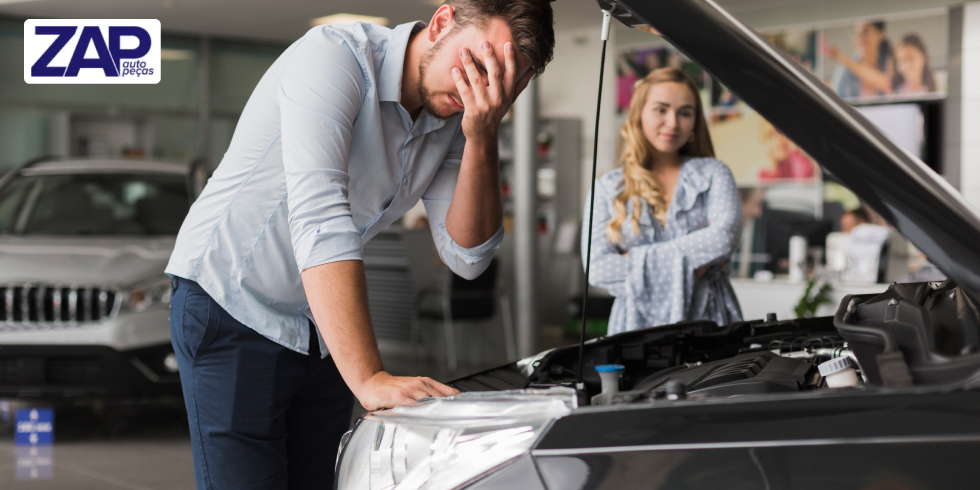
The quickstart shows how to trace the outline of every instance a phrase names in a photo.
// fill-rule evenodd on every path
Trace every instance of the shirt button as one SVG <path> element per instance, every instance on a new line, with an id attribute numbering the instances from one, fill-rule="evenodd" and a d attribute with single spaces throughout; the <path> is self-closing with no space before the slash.
<path id="1" fill-rule="evenodd" d="M 402 184 L 405 185 L 409 184 L 408 183 L 408 181 L 407 177 L 404 177 L 402 180 Z"/>

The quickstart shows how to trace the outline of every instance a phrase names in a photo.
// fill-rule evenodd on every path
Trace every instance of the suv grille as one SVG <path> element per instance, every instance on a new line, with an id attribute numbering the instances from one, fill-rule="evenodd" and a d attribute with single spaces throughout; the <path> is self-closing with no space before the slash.
<path id="1" fill-rule="evenodd" d="M 0 331 L 18 330 L 28 327 L 46 324 L 73 323 L 90 323 L 103 321 L 114 317 L 118 311 L 116 301 L 118 295 L 112 289 L 100 286 L 55 286 L 31 284 L 8 284 L 0 286 L 0 326 Z"/>

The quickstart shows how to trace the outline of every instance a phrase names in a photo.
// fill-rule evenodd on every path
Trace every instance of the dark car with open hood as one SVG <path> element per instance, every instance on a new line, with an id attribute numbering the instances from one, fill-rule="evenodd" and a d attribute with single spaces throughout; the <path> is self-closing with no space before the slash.
<path id="1" fill-rule="evenodd" d="M 335 487 L 342 490 L 411 489 L 774 489 L 925 489 L 980 488 L 980 474 L 973 466 L 980 454 L 980 219 L 957 191 L 923 163 L 900 148 L 814 76 L 712 2 L 701 0 L 600 0 L 599 6 L 625 25 L 651 26 L 777 127 L 916 246 L 949 278 L 942 282 L 893 284 L 882 294 L 845 296 L 834 316 L 792 320 L 748 321 L 722 326 L 709 322 L 691 322 L 628 332 L 538 354 L 530 358 L 452 381 L 462 394 L 368 414 L 343 438 Z"/>

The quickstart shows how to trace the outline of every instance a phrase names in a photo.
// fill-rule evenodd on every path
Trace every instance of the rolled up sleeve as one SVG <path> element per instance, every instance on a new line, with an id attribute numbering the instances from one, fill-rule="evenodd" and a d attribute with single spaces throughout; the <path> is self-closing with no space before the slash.
<path id="1" fill-rule="evenodd" d="M 502 225 L 492 237 L 482 244 L 469 248 L 462 247 L 451 238 L 446 226 L 446 220 L 459 173 L 465 141 L 462 131 L 458 130 L 457 136 L 434 178 L 422 196 L 422 200 L 427 213 L 433 238 L 442 261 L 456 274 L 466 279 L 474 279 L 486 270 L 494 253 L 499 247 L 504 235 L 504 231 Z"/>
<path id="2" fill-rule="evenodd" d="M 280 109 L 282 150 L 286 184 L 289 227 L 293 249 L 300 272 L 314 266 L 342 260 L 361 260 L 363 256 L 361 237 L 353 220 L 348 194 L 349 177 L 348 162 L 354 121 L 360 108 L 365 84 L 361 63 L 343 35 L 330 28 L 311 31 L 300 41 L 284 67 L 278 84 L 277 97 Z"/>

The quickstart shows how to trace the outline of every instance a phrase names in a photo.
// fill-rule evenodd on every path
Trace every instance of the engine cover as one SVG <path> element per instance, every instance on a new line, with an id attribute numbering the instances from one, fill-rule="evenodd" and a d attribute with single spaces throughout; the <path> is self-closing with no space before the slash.
<path id="1" fill-rule="evenodd" d="M 807 374 L 813 367 L 809 360 L 782 357 L 768 351 L 743 354 L 727 359 L 668 373 L 657 373 L 640 382 L 632 391 L 640 391 L 647 392 L 657 390 L 670 381 L 678 381 L 684 383 L 688 392 L 720 397 L 797 391 L 806 385 Z"/>
<path id="2" fill-rule="evenodd" d="M 893 284 L 883 293 L 876 295 L 849 295 L 844 297 L 834 319 L 835 326 L 853 350 L 870 384 L 891 387 L 902 387 L 966 382 L 980 374 L 980 323 L 974 302 L 951 280 L 940 283 L 915 283 Z"/>

